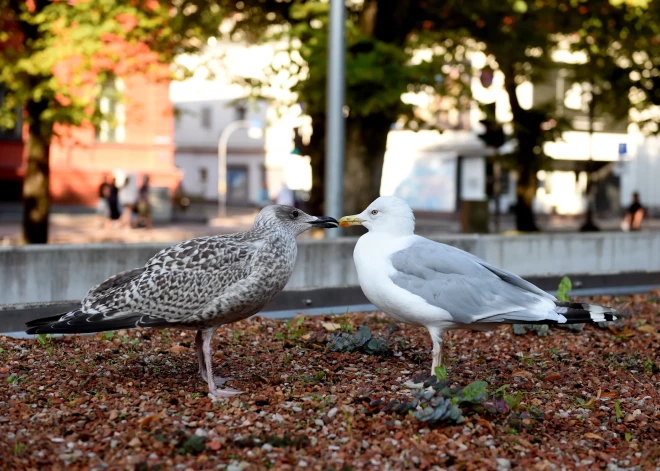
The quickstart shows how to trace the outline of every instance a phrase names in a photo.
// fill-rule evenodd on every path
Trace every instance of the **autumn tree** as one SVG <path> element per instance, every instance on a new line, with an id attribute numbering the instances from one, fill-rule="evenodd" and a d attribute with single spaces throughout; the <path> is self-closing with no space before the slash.
<path id="1" fill-rule="evenodd" d="M 197 50 L 205 37 L 216 34 L 222 17 L 219 5 L 213 2 L 194 2 L 183 0 L 175 3 L 152 0 L 86 0 L 70 1 L 44 0 L 0 0 L 0 82 L 5 92 L 0 115 L 0 127 L 10 128 L 16 125 L 16 108 L 22 110 L 27 129 L 26 144 L 26 170 L 23 189 L 24 214 L 23 219 L 23 238 L 28 243 L 45 243 L 48 239 L 49 195 L 49 151 L 51 141 L 70 126 L 97 122 L 102 118 L 95 104 L 99 86 L 110 73 L 124 74 L 151 73 L 164 78 L 169 74 L 168 68 L 176 54 Z"/>

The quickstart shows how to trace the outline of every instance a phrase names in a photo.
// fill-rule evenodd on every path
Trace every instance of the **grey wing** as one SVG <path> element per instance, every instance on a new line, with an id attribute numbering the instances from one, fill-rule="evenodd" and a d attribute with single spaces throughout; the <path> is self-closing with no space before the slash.
<path id="1" fill-rule="evenodd" d="M 169 322 L 184 322 L 225 291 L 238 284 L 250 274 L 253 266 L 251 262 L 261 243 L 235 234 L 227 236 L 193 239 L 163 250 L 147 262 L 144 268 L 134 270 L 135 275 L 121 285 L 87 297 L 83 302 L 85 312 L 104 314 L 109 318 L 117 316 L 129 316 L 137 313 L 165 320 Z M 99 286 L 110 284 L 110 279 Z"/>
<path id="2" fill-rule="evenodd" d="M 396 285 L 421 297 L 427 302 L 448 312 L 456 322 L 461 323 L 537 320 L 546 316 L 554 307 L 553 297 L 514 274 L 490 266 L 477 257 L 453 247 L 421 238 L 409 247 L 393 254 L 391 260 L 395 271 L 390 277 Z"/>

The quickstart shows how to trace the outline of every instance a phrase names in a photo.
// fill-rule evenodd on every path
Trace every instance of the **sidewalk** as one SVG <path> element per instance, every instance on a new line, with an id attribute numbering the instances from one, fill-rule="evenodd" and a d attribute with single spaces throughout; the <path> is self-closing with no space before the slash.
<path id="1" fill-rule="evenodd" d="M 57 213 L 51 215 L 49 242 L 56 244 L 107 242 L 137 243 L 142 242 L 174 242 L 197 237 L 244 231 L 251 227 L 258 210 L 253 208 L 229 208 L 226 222 L 221 226 L 211 226 L 195 218 L 191 220 L 178 220 L 166 225 L 154 226 L 152 230 L 119 228 L 113 229 L 106 229 L 99 227 L 99 220 L 95 215 L 85 214 L 67 214 Z M 426 236 L 437 234 L 460 233 L 460 222 L 456 214 L 431 214 L 427 213 L 418 215 L 416 223 L 416 233 Z M 583 221 L 583 217 L 549 216 L 539 216 L 537 221 L 543 232 L 577 232 Z M 21 223 L 16 221 L 4 221 L 0 220 L 0 245 L 17 245 L 21 238 Z M 515 231 L 515 221 L 512 215 L 501 215 L 500 224 L 500 232 L 505 233 Z M 613 218 L 595 220 L 602 230 L 619 231 L 620 220 Z M 649 219 L 644 221 L 644 230 L 660 231 L 660 219 Z M 348 230 L 344 234 L 357 236 L 362 233 L 358 230 Z M 321 233 L 305 233 L 300 237 L 319 237 Z M 494 231 L 494 223 L 491 219 L 491 231 Z"/>

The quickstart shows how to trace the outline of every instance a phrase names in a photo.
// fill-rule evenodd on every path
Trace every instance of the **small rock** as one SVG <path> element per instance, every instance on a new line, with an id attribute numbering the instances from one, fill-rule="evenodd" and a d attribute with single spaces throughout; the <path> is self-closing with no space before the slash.
<path id="1" fill-rule="evenodd" d="M 332 419 L 337 414 L 338 410 L 336 407 L 334 407 L 327 413 L 328 418 Z"/>
<path id="2" fill-rule="evenodd" d="M 272 444 L 266 443 L 262 445 L 261 450 L 267 453 L 271 452 L 273 450 L 273 446 L 271 445 Z"/>
<path id="3" fill-rule="evenodd" d="M 298 463 L 298 467 L 303 468 L 307 467 L 308 465 L 307 461 L 301 460 Z"/>
<path id="4" fill-rule="evenodd" d="M 315 424 L 320 427 L 324 426 L 324 422 L 320 419 L 315 419 Z"/>
<path id="5" fill-rule="evenodd" d="M 201 428 L 197 428 L 194 434 L 200 437 L 205 438 L 209 435 L 208 434 L 205 430 Z"/>
<path id="6" fill-rule="evenodd" d="M 141 446 L 141 442 L 139 438 L 138 437 L 134 437 L 128 444 L 131 448 L 132 447 L 136 448 Z"/>
<path id="7" fill-rule="evenodd" d="M 218 451 L 222 446 L 222 444 L 219 439 L 215 439 L 208 442 L 207 447 L 212 450 L 214 451 Z"/>
<path id="8" fill-rule="evenodd" d="M 506 471 L 510 469 L 511 468 L 511 464 L 510 460 L 503 458 L 497 458 L 496 461 L 497 467 L 497 471 Z"/>

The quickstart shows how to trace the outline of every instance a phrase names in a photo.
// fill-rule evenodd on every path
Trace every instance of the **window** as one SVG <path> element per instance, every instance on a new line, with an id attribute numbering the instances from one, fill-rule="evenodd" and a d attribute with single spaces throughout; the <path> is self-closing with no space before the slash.
<path id="1" fill-rule="evenodd" d="M 245 104 L 237 104 L 235 108 L 236 118 L 234 118 L 238 121 L 247 119 L 246 118 L 247 112 L 247 108 Z"/>
<path id="2" fill-rule="evenodd" d="M 211 109 L 208 107 L 203 107 L 201 110 L 201 124 L 204 129 L 210 129 L 211 127 Z"/>
<path id="3" fill-rule="evenodd" d="M 0 139 L 9 140 L 20 140 L 22 137 L 22 115 L 21 108 L 17 107 L 14 112 L 16 116 L 13 116 L 12 122 L 13 126 L 7 128 L 3 127 L 0 127 Z M 6 97 L 6 88 L 0 84 L 0 110 L 4 108 Z M 0 117 L 2 115 L 2 111 L 0 111 Z M 4 120 L 0 119 L 1 124 Z M 8 119 L 7 123 L 11 122 Z"/>
<path id="4" fill-rule="evenodd" d="M 96 127 L 96 138 L 97 142 L 108 143 L 120 143 L 125 141 L 125 124 L 126 120 L 125 107 L 120 101 L 121 94 L 124 90 L 124 85 L 121 79 L 115 77 L 111 77 L 102 85 L 97 102 L 98 111 L 102 118 Z"/>

